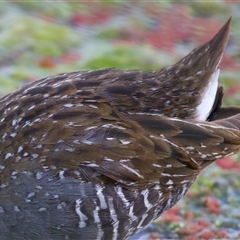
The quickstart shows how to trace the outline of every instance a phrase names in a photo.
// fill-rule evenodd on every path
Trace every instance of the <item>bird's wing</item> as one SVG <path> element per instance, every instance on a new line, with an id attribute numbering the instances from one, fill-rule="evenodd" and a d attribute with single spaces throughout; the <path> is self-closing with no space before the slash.
<path id="1" fill-rule="evenodd" d="M 23 128 L 18 134 L 26 136 L 22 139 L 32 141 L 32 145 L 35 151 L 30 151 L 37 157 L 41 154 L 42 164 L 49 167 L 54 165 L 59 169 L 67 169 L 71 168 L 72 171 L 79 171 L 79 174 L 83 174 L 86 180 L 102 181 L 106 178 L 120 183 L 127 187 L 149 183 L 149 184 L 161 181 L 166 177 L 166 181 L 171 176 L 175 176 L 176 180 L 175 184 L 180 184 L 179 180 L 184 179 L 188 176 L 195 177 L 201 169 L 209 164 L 216 159 L 232 153 L 238 151 L 240 147 L 240 132 L 234 129 L 226 128 L 219 123 L 197 122 L 184 121 L 179 119 L 169 118 L 159 115 L 141 114 L 127 117 L 122 115 L 115 109 L 103 98 L 88 102 L 85 98 L 84 103 L 69 104 L 63 105 L 54 113 L 44 120 Z M 27 152 L 29 142 L 25 142 L 22 153 Z"/>

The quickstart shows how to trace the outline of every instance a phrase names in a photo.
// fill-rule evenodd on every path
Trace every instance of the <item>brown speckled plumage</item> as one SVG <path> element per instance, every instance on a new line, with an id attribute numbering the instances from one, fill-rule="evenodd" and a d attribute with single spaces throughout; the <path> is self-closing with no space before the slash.
<path id="1" fill-rule="evenodd" d="M 223 89 L 219 85 L 207 117 L 203 120 L 198 118 L 196 110 L 201 103 L 211 77 L 217 69 L 228 38 L 230 19 L 212 40 L 193 51 L 176 65 L 152 72 L 134 71 L 126 71 L 118 69 L 107 69 L 60 74 L 36 81 L 0 99 L 0 239 L 26 240 L 31 239 L 125 239 L 158 217 L 183 197 L 202 169 L 217 159 L 237 152 L 240 148 L 240 111 L 239 107 L 221 108 Z"/>

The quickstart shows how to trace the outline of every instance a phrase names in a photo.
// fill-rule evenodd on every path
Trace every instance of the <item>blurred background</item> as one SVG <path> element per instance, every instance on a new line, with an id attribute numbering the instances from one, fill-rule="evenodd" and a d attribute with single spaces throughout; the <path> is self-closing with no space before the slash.
<path id="1" fill-rule="evenodd" d="M 220 81 L 225 89 L 225 96 L 224 105 L 240 105 L 240 1 L 194 1 L 190 2 L 182 1 L 113 1 L 9 1 L 0 1 L 0 96 L 8 93 L 31 81 L 58 73 L 80 70 L 113 67 L 128 69 L 155 70 L 174 63 L 189 53 L 192 49 L 209 40 L 232 15 L 233 21 L 230 40 L 223 58 L 221 65 Z M 183 239 L 187 240 L 202 239 L 240 239 L 240 164 L 239 155 L 225 159 L 221 159 L 204 171 L 187 195 L 178 205 L 171 209 L 141 234 L 141 239 Z"/>

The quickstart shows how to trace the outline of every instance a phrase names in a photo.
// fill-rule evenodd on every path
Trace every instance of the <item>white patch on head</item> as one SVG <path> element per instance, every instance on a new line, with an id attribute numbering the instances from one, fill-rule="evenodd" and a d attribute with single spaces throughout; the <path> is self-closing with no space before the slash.
<path id="1" fill-rule="evenodd" d="M 209 84 L 207 85 L 203 95 L 202 96 L 202 100 L 200 104 L 200 105 L 197 106 L 196 116 L 197 120 L 201 120 L 205 121 L 208 117 L 210 113 L 214 103 L 218 87 L 218 81 L 220 70 L 221 69 L 216 69 L 210 78 Z"/>

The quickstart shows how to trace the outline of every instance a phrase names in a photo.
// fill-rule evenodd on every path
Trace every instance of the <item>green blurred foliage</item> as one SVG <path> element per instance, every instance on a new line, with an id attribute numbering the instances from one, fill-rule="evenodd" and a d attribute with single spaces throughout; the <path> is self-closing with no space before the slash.
<path id="1" fill-rule="evenodd" d="M 90 69 L 105 68 L 110 66 L 119 68 L 128 69 L 155 70 L 159 68 L 164 67 L 165 65 L 154 60 L 154 54 L 156 58 L 156 52 L 151 48 L 144 46 L 134 46 L 122 45 L 118 45 L 107 51 L 99 56 L 94 57 L 82 66 L 84 70 L 85 69 Z M 159 55 L 163 55 L 160 52 Z"/>
<path id="2" fill-rule="evenodd" d="M 76 46 L 81 40 L 80 38 L 74 30 L 65 26 L 45 21 L 41 19 L 35 17 L 25 16 L 16 16 L 15 14 L 11 14 L 1 21 L 0 27 L 4 25 L 4 29 L 2 29 L 0 36 L 0 40 L 1 46 L 7 49 L 11 49 L 20 46 L 25 45 L 31 47 L 33 53 L 40 55 L 51 56 L 57 56 L 61 54 L 67 50 L 71 46 Z"/>
<path id="3" fill-rule="evenodd" d="M 228 12 L 230 12 L 230 9 L 228 5 L 220 1 L 190 1 L 189 4 L 191 10 L 193 14 L 193 15 L 197 16 L 206 17 L 210 17 L 214 15 L 218 15 L 222 14 L 227 15 Z"/>

